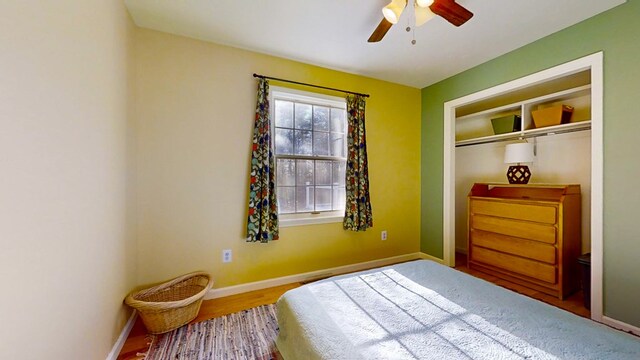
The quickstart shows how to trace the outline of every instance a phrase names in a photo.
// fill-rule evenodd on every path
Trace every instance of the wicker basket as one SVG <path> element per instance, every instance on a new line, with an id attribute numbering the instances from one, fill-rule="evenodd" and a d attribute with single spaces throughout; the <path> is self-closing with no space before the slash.
<path id="1" fill-rule="evenodd" d="M 159 285 L 129 294 L 125 299 L 125 303 L 138 311 L 149 333 L 158 334 L 170 331 L 186 324 L 197 316 L 205 293 L 209 290 L 213 282 L 209 274 L 202 272 L 194 272 L 179 277 Z"/>

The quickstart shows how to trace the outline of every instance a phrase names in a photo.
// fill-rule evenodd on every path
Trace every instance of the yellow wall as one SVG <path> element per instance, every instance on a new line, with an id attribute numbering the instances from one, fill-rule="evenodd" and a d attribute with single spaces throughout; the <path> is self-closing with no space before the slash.
<path id="1" fill-rule="evenodd" d="M 255 53 L 143 29 L 137 29 L 136 118 L 139 137 L 137 143 L 139 274 L 139 283 L 153 282 L 198 269 L 210 271 L 216 280 L 214 287 L 221 287 L 416 252 L 419 248 L 420 160 L 420 90 Z M 363 233 L 345 232 L 340 223 L 282 228 L 280 240 L 267 244 L 252 244 L 244 242 L 250 148 L 256 97 L 256 80 L 251 76 L 254 72 L 267 75 L 371 94 L 366 109 L 371 196 L 375 227 Z M 233 263 L 221 263 L 222 249 L 233 249 Z M 387 230 L 390 238 L 384 242 L 380 240 L 380 230 Z"/>
<path id="2" fill-rule="evenodd" d="M 0 1 L 0 166 L 0 359 L 104 359 L 110 351 L 129 313 L 122 307 L 122 299 L 135 283 L 135 243 L 128 199 L 132 196 L 130 142 L 135 136 L 128 119 L 131 108 L 134 28 L 121 1 Z"/>

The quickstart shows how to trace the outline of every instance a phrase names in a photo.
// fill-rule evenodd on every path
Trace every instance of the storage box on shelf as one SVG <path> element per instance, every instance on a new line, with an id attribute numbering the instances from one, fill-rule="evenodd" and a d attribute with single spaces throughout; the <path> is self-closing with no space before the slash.
<path id="1" fill-rule="evenodd" d="M 509 115 L 491 119 L 492 127 L 493 127 L 494 134 L 501 134 L 515 132 L 521 130 L 521 117 L 518 115 Z"/>
<path id="2" fill-rule="evenodd" d="M 554 105 L 556 106 L 545 107 L 541 107 L 538 109 L 532 111 L 532 118 L 536 128 L 540 128 L 557 125 L 570 123 L 572 116 L 574 108 L 572 106 L 564 105 Z"/>

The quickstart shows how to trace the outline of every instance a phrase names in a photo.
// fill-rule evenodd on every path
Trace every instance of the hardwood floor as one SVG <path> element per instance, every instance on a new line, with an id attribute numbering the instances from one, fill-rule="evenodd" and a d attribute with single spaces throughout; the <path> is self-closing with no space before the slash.
<path id="1" fill-rule="evenodd" d="M 199 314 L 192 322 L 198 322 L 244 310 L 262 305 L 275 303 L 280 296 L 290 289 L 299 287 L 303 283 L 292 283 L 276 287 L 239 294 L 226 297 L 203 301 Z M 519 293 L 547 303 L 578 315 L 589 318 L 590 311 L 584 308 L 581 291 L 574 294 L 567 299 L 562 301 L 555 297 L 515 284 L 509 283 L 494 276 L 469 269 L 466 265 L 466 256 L 462 254 L 456 254 L 456 264 L 455 269 L 485 280 Z M 137 355 L 147 351 L 149 346 L 149 338 L 139 316 L 124 345 L 117 360 L 128 360 L 141 359 L 144 357 Z"/>

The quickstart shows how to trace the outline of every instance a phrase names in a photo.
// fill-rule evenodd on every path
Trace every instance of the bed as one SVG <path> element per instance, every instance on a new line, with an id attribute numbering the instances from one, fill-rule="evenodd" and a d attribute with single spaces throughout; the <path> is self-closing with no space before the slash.
<path id="1" fill-rule="evenodd" d="M 640 338 L 608 327 L 513 292 L 428 260 L 419 260 L 317 281 L 289 291 L 277 301 L 277 312 L 280 331 L 276 343 L 284 360 L 313 359 L 349 360 L 366 359 L 557 359 L 640 359 Z"/>

